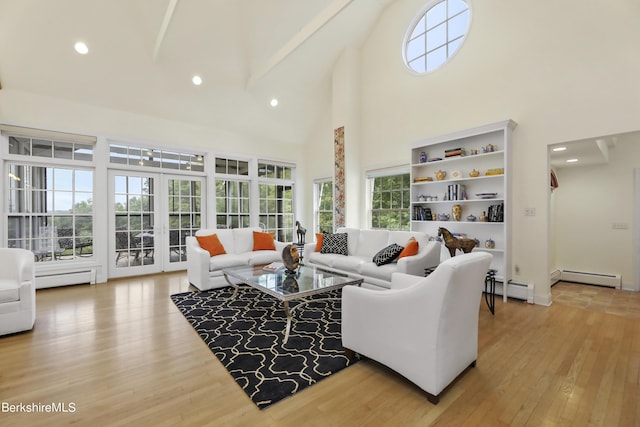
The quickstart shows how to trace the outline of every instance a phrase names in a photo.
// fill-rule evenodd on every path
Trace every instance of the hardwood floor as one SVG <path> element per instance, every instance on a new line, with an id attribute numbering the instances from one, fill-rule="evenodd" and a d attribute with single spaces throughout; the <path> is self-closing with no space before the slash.
<path id="1" fill-rule="evenodd" d="M 610 290 L 610 301 L 632 302 L 628 310 L 610 312 L 569 303 L 570 286 L 553 287 L 556 302 L 549 308 L 511 301 L 505 304 L 496 300 L 496 316 L 492 316 L 483 302 L 480 309 L 479 355 L 476 368 L 470 369 L 445 393 L 437 406 L 430 404 L 420 389 L 398 375 L 371 360 L 361 362 L 261 412 L 241 390 L 168 298 L 170 294 L 190 290 L 184 272 L 109 281 L 110 283 L 39 290 L 37 294 L 37 319 L 34 331 L 0 338 L 0 425 L 41 426 L 80 425 L 105 426 L 135 425 L 170 426 L 463 426 L 546 426 L 567 425 L 640 426 L 640 323 L 637 316 L 640 295 Z M 8 412 L 7 405 L 56 404 L 75 405 L 74 413 Z M 584 288 L 577 288 L 573 294 L 578 298 Z"/>

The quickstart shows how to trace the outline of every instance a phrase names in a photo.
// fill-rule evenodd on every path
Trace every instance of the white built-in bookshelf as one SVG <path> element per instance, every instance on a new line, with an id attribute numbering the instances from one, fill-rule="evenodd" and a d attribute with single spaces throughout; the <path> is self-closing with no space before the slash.
<path id="1" fill-rule="evenodd" d="M 510 200 L 511 134 L 516 122 L 509 120 L 415 142 L 411 148 L 411 186 L 412 216 L 411 229 L 437 236 L 439 228 L 443 227 L 457 235 L 478 240 L 479 244 L 474 250 L 489 251 L 493 256 L 491 268 L 497 270 L 496 279 L 504 285 L 511 279 L 510 233 L 511 217 Z M 459 221 L 455 220 L 453 213 L 454 205 L 458 205 L 462 213 Z M 503 300 L 507 299 L 507 292 L 503 292 Z"/>

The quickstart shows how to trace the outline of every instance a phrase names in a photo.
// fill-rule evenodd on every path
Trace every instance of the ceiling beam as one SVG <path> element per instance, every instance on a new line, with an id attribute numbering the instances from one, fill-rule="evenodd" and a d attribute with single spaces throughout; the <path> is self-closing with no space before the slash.
<path id="1" fill-rule="evenodd" d="M 302 45 L 312 36 L 324 26 L 337 16 L 341 11 L 355 0 L 335 0 L 330 4 L 316 16 L 297 33 L 291 38 L 273 55 L 265 62 L 255 70 L 248 79 L 247 86 L 251 87 L 270 72 L 274 68 Z"/>
<path id="2" fill-rule="evenodd" d="M 154 49 L 153 56 L 153 62 L 155 63 L 170 23 L 174 14 L 177 4 L 179 0 L 170 0 L 160 29 L 157 37 Z"/>

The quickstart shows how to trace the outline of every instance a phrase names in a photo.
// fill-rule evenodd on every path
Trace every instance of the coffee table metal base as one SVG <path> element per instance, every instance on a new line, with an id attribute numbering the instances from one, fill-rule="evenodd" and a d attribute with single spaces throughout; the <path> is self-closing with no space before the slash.
<path id="1" fill-rule="evenodd" d="M 287 344 L 291 329 L 292 322 L 293 316 L 293 311 L 299 307 L 303 306 L 311 302 L 326 301 L 337 300 L 337 298 L 325 298 L 307 299 L 301 298 L 301 299 L 296 300 L 300 302 L 294 306 L 290 308 L 288 299 L 283 301 L 284 310 L 286 317 L 286 324 L 284 334 L 283 344 Z M 227 300 L 227 301 L 235 299 L 238 293 L 240 288 L 240 284 L 231 281 L 226 273 L 224 273 L 224 277 L 228 284 L 234 288 L 234 292 Z M 361 282 L 356 285 L 361 286 Z M 249 284 L 245 286 L 251 287 Z"/>

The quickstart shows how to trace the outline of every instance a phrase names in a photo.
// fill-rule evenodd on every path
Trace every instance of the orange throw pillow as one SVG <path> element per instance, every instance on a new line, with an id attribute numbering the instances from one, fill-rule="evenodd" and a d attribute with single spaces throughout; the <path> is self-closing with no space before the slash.
<path id="1" fill-rule="evenodd" d="M 315 250 L 316 252 L 320 252 L 323 242 L 323 234 L 321 233 L 316 233 L 316 245 Z"/>
<path id="2" fill-rule="evenodd" d="M 261 232 L 257 232 L 253 231 L 253 238 L 254 244 L 253 249 L 254 251 L 265 250 L 275 250 L 275 245 L 273 236 L 269 233 Z"/>
<path id="3" fill-rule="evenodd" d="M 414 237 L 411 237 L 407 244 L 401 253 L 399 254 L 398 259 L 409 256 L 413 256 L 417 254 L 418 252 L 419 247 L 418 243 L 415 239 Z"/>
<path id="4" fill-rule="evenodd" d="M 217 235 L 215 234 L 210 234 L 212 235 L 196 236 L 196 238 L 200 246 L 200 247 L 206 250 L 210 253 L 210 256 L 214 256 L 222 254 L 227 254 Z"/>

